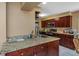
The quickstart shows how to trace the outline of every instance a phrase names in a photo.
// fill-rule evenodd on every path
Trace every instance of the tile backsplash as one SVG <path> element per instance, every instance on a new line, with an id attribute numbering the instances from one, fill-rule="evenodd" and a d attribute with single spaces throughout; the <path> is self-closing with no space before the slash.
<path id="1" fill-rule="evenodd" d="M 64 29 L 67 29 L 65 28 L 56 28 L 57 30 L 57 32 L 63 32 Z M 47 30 L 51 29 L 53 28 L 45 28 L 45 31 L 49 31 Z M 40 29 L 43 30 L 43 29 L 44 28 Z"/>
<path id="2" fill-rule="evenodd" d="M 67 29 L 65 28 L 57 28 L 57 32 L 63 32 L 64 29 Z"/>

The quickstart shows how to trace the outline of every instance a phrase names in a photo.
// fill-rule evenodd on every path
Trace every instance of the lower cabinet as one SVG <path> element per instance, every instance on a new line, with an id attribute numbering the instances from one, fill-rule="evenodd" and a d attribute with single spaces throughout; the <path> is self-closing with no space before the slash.
<path id="1" fill-rule="evenodd" d="M 65 35 L 65 46 L 69 48 L 74 50 L 75 48 L 73 41 L 73 36 Z"/>
<path id="2" fill-rule="evenodd" d="M 7 56 L 33 56 L 33 47 L 31 48 L 26 48 L 15 51 L 4 54 Z"/>
<path id="3" fill-rule="evenodd" d="M 72 35 L 59 34 L 60 39 L 61 37 L 60 41 L 60 45 L 62 45 L 63 46 L 74 50 L 75 48 L 73 41 L 74 36 Z"/>
<path id="4" fill-rule="evenodd" d="M 4 54 L 7 56 L 58 56 L 59 54 L 59 41 L 57 40 L 58 41 L 54 41 L 46 43 L 39 45 L 28 48 L 21 49 L 16 51 L 11 52 Z"/>
<path id="5" fill-rule="evenodd" d="M 56 42 L 52 42 L 48 43 L 48 56 L 58 56 L 59 54 L 59 48 L 58 44 L 59 46 L 59 41 L 54 41 Z"/>
<path id="6" fill-rule="evenodd" d="M 4 55 L 9 56 L 20 56 L 22 54 L 18 51 L 14 51 L 12 52 L 7 53 Z"/>
<path id="7" fill-rule="evenodd" d="M 59 43 L 61 44 L 59 45 L 65 46 L 67 44 L 65 39 L 65 35 L 64 34 L 60 34 L 58 35 L 60 39 Z"/>
<path id="8" fill-rule="evenodd" d="M 22 49 L 20 50 L 21 52 L 21 56 L 33 56 L 33 47 L 29 48 Z"/>
<path id="9" fill-rule="evenodd" d="M 34 51 L 34 55 L 39 56 L 46 56 L 47 54 L 47 50 L 48 52 L 47 47 L 47 42 L 46 44 L 42 44 L 34 47 L 35 48 Z"/>

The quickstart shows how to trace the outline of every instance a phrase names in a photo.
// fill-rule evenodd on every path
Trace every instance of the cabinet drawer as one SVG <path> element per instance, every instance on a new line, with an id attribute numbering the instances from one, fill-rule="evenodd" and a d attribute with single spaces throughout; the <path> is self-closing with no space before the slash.
<path id="1" fill-rule="evenodd" d="M 21 56 L 32 56 L 33 54 L 33 46 L 32 48 L 28 48 L 22 49 L 20 51 Z"/>
<path id="2" fill-rule="evenodd" d="M 67 38 L 73 39 L 75 37 L 72 35 L 65 35 L 66 39 Z"/>
<path id="3" fill-rule="evenodd" d="M 33 54 L 33 48 L 24 48 L 26 49 L 22 49 L 15 51 L 4 54 L 7 56 L 32 56 Z"/>
<path id="4" fill-rule="evenodd" d="M 20 56 L 21 54 L 22 53 L 18 50 L 16 51 L 11 52 L 4 54 L 7 56 Z"/>

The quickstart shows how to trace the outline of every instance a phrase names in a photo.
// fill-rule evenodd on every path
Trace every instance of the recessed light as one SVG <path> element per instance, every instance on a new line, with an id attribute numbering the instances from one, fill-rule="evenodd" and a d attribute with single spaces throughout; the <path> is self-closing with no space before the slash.
<path id="1" fill-rule="evenodd" d="M 46 4 L 48 2 L 42 2 L 42 4 Z"/>
<path id="2" fill-rule="evenodd" d="M 48 14 L 41 13 L 43 14 L 39 14 L 39 17 L 43 17 L 47 15 Z"/>

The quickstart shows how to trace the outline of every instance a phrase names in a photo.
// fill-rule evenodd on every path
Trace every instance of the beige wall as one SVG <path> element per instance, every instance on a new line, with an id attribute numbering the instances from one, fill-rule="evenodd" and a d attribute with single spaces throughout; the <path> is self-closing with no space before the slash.
<path id="1" fill-rule="evenodd" d="M 17 35 L 21 35 L 28 34 L 33 30 L 35 30 L 34 26 L 35 28 L 35 16 L 33 15 L 35 15 L 34 11 L 29 12 L 27 11 L 22 11 L 21 8 L 20 3 L 16 2 L 16 3 L 11 2 L 13 3 L 8 3 L 7 6 L 7 36 L 9 37 Z"/>
<path id="2" fill-rule="evenodd" d="M 72 13 L 72 28 L 76 29 L 79 33 L 79 12 L 75 12 L 77 13 Z"/>
<path id="3" fill-rule="evenodd" d="M 79 31 L 79 14 L 78 16 L 78 33 Z"/>
<path id="4" fill-rule="evenodd" d="M 1 48 L 2 43 L 6 41 L 6 3 L 4 2 L 0 2 L 0 48 Z"/>

